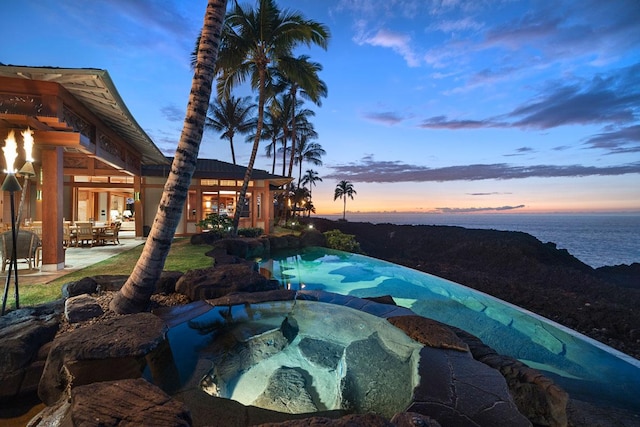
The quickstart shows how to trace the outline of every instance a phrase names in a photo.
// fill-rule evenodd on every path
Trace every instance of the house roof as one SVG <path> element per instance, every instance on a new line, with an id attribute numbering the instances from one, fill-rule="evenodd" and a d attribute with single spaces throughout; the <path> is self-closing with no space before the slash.
<path id="1" fill-rule="evenodd" d="M 6 65 L 0 64 L 0 76 L 6 77 L 55 82 L 61 85 L 119 135 L 141 154 L 143 164 L 164 163 L 166 158 L 132 116 L 118 92 L 114 84 L 106 70 L 86 68 L 75 69 L 51 67 L 34 67 Z"/>
<path id="2" fill-rule="evenodd" d="M 218 160 L 212 159 L 197 159 L 196 168 L 194 172 L 193 178 L 204 179 L 220 179 L 243 180 L 246 170 L 246 166 L 236 165 Z M 252 180 L 269 180 L 271 184 L 278 186 L 286 184 L 292 181 L 292 178 L 275 175 L 263 170 L 257 169 L 253 169 L 252 174 Z M 142 170 L 142 176 L 160 176 L 164 177 L 168 176 L 170 165 L 173 161 L 173 157 L 166 157 L 168 164 L 162 165 L 143 165 Z"/>

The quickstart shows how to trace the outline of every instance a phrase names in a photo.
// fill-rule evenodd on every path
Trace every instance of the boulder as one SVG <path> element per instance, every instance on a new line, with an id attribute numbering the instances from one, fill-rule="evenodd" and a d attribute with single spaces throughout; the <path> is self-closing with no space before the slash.
<path id="1" fill-rule="evenodd" d="M 289 234 L 290 235 L 274 236 L 270 236 L 268 237 L 270 244 L 271 251 L 275 250 L 290 249 L 296 249 L 300 248 L 300 239 L 296 236 Z"/>
<path id="2" fill-rule="evenodd" d="M 347 368 L 341 384 L 342 402 L 342 408 L 348 409 L 358 413 L 366 413 L 370 412 L 389 417 L 410 405 L 412 394 L 412 384 L 408 379 L 412 378 L 412 364 L 407 360 L 403 360 L 395 353 L 389 351 L 379 337 L 376 331 L 366 339 L 352 342 L 345 350 L 344 364 Z"/>
<path id="3" fill-rule="evenodd" d="M 399 427 L 441 427 L 440 423 L 428 416 L 420 414 L 413 412 L 402 412 L 393 416 L 391 422 L 394 426 Z"/>
<path id="4" fill-rule="evenodd" d="M 473 359 L 470 353 L 438 348 L 425 347 L 421 349 L 419 367 L 420 383 L 414 390 L 413 400 L 406 410 L 430 416 L 445 426 L 496 426 L 531 427 L 529 420 L 519 412 L 509 393 L 506 383 L 500 373 L 484 364 Z"/>
<path id="5" fill-rule="evenodd" d="M 174 293 L 177 281 L 182 277 L 183 273 L 179 271 L 162 271 L 160 279 L 156 283 L 156 288 L 155 292 L 160 294 L 167 295 Z"/>
<path id="6" fill-rule="evenodd" d="M 208 268 L 191 270 L 187 272 L 180 278 L 176 284 L 176 292 L 183 294 L 193 301 L 208 299 L 218 298 L 234 292 L 253 292 L 277 289 L 277 285 L 261 275 L 251 266 L 243 263 L 239 264 L 222 265 Z"/>
<path id="7" fill-rule="evenodd" d="M 291 368 L 283 366 L 275 370 L 269 379 L 266 388 L 251 405 L 280 412 L 296 414 L 311 412 L 315 412 L 319 409 L 314 402 L 312 396 L 312 392 L 306 378 L 310 378 L 309 372 L 304 372 L 301 368 Z"/>
<path id="8" fill-rule="evenodd" d="M 302 419 L 279 422 L 271 422 L 260 424 L 256 427 L 345 427 L 399 427 L 392 423 L 380 415 L 372 414 L 351 414 L 335 419 L 319 416 Z M 421 424 L 417 424 L 414 426 L 421 426 Z"/>
<path id="9" fill-rule="evenodd" d="M 469 351 L 468 345 L 461 339 L 456 334 L 453 330 L 446 325 L 437 321 L 416 315 L 410 316 L 402 316 L 392 317 L 388 319 L 390 323 L 402 330 L 411 338 L 425 345 L 436 348 L 440 348 L 451 349 L 465 352 Z"/>
<path id="10" fill-rule="evenodd" d="M 307 228 L 300 234 L 299 239 L 301 247 L 309 247 L 313 246 L 326 247 L 326 239 L 325 235 L 318 230 L 314 228 Z"/>
<path id="11" fill-rule="evenodd" d="M 68 332 L 59 336 L 53 341 L 38 388 L 38 395 L 45 404 L 50 405 L 55 403 L 64 396 L 65 391 L 76 386 L 101 381 L 140 377 L 146 365 L 156 360 L 173 360 L 169 357 L 164 359 L 157 354 L 171 350 L 166 343 L 167 326 L 157 317 L 148 312 L 107 319 L 91 325 Z M 172 374 L 172 366 L 169 364 L 161 369 L 154 370 L 152 365 L 152 372 L 162 372 L 166 377 Z"/>
<path id="12" fill-rule="evenodd" d="M 520 412 L 526 416 L 535 424 L 556 427 L 563 427 L 568 425 L 567 408 L 569 397 L 566 392 L 538 371 L 511 357 L 498 354 L 495 350 L 485 344 L 477 337 L 463 330 L 456 328 L 452 328 L 459 337 L 468 344 L 472 355 L 477 360 L 498 371 L 504 376 L 511 394 Z"/>
<path id="13" fill-rule="evenodd" d="M 97 275 L 92 277 L 93 280 L 95 280 L 98 286 L 98 291 L 119 291 L 125 283 L 129 276 L 127 275 Z"/>
<path id="14" fill-rule="evenodd" d="M 101 306 L 98 304 L 97 299 L 85 294 L 68 298 L 65 302 L 65 309 L 64 314 L 69 323 L 77 323 L 101 316 L 104 312 Z"/>
<path id="15" fill-rule="evenodd" d="M 59 328 L 59 321 L 62 308 L 62 299 L 52 304 L 35 308 L 26 308 L 13 311 L 4 316 L 0 317 L 0 376 L 0 401 L 17 397 L 36 390 L 43 369 L 47 351 L 41 351 L 55 336 Z"/>
<path id="16" fill-rule="evenodd" d="M 104 427 L 129 425 L 130 426 L 192 426 L 191 414 L 183 403 L 173 399 L 157 387 L 142 378 L 114 381 L 100 382 L 76 387 L 71 392 L 70 404 L 66 418 L 70 421 L 70 425 L 79 426 L 99 425 Z"/>
<path id="17" fill-rule="evenodd" d="M 62 287 L 62 295 L 64 299 L 84 294 L 92 294 L 97 292 L 98 288 L 98 283 L 92 277 L 86 277 L 77 281 L 65 283 Z"/>
<path id="18" fill-rule="evenodd" d="M 213 245 L 214 248 L 221 248 L 225 249 L 227 254 L 230 255 L 245 259 L 251 259 L 263 256 L 268 253 L 270 248 L 269 239 L 265 238 L 227 238 L 216 241 Z"/>

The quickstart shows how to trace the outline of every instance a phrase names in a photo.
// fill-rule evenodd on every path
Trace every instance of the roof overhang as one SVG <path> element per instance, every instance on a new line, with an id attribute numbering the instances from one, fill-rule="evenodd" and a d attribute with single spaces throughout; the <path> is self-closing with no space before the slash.
<path id="1" fill-rule="evenodd" d="M 146 164 L 165 164 L 167 159 L 135 120 L 124 103 L 107 71 L 99 69 L 74 69 L 50 67 L 35 67 L 0 65 L 0 76 L 5 77 L 52 82 L 58 83 L 115 132 L 141 155 L 141 163 Z"/>

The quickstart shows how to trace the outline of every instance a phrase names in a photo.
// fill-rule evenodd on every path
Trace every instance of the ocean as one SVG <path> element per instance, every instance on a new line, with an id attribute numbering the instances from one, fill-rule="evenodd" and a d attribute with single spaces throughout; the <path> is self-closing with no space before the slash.
<path id="1" fill-rule="evenodd" d="M 346 220 L 354 222 L 389 223 L 401 225 L 437 225 L 460 226 L 465 228 L 490 229 L 509 231 L 521 231 L 532 235 L 542 242 L 554 242 L 559 249 L 565 249 L 571 254 L 586 264 L 594 268 L 609 265 L 640 263 L 640 214 L 432 214 L 410 213 L 347 213 Z M 334 220 L 342 218 L 342 215 L 317 215 L 320 217 Z"/>

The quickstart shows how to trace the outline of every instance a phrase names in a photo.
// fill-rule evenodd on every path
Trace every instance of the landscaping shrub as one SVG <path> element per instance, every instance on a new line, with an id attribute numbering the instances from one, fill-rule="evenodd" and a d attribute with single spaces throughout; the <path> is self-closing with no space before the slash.
<path id="1" fill-rule="evenodd" d="M 323 233 L 326 238 L 328 247 L 334 249 L 348 252 L 359 253 L 361 252 L 360 245 L 356 240 L 354 235 L 346 234 L 343 233 L 339 230 L 331 230 Z"/>
<path id="2" fill-rule="evenodd" d="M 252 227 L 254 228 L 244 228 L 238 229 L 238 233 L 237 231 L 238 236 L 249 237 L 258 237 L 264 234 L 264 230 L 262 228 L 256 227 Z"/>

